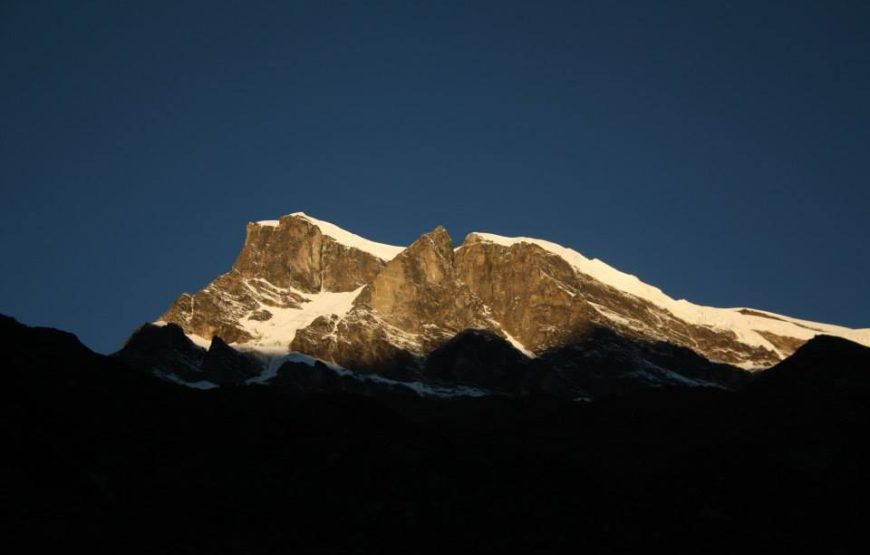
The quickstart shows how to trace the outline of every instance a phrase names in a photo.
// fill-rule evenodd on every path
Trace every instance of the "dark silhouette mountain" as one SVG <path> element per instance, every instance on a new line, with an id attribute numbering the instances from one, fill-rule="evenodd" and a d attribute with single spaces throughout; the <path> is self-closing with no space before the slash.
<path id="1" fill-rule="evenodd" d="M 575 402 L 544 395 L 432 398 L 380 389 L 372 396 L 310 393 L 312 382 L 345 377 L 364 387 L 367 381 L 330 371 L 324 363 L 287 362 L 301 367 L 278 369 L 276 381 L 311 374 L 305 387 L 226 386 L 203 391 L 167 382 L 115 358 L 93 354 L 67 332 L 31 327 L 0 317 L 0 352 L 4 358 L 0 429 L 3 445 L 0 500 L 5 545 L 14 553 L 52 550 L 124 553 L 322 553 L 449 552 L 622 553 L 654 550 L 672 553 L 792 552 L 803 548 L 843 554 L 863 552 L 870 478 L 870 457 L 865 446 L 870 414 L 869 398 L 845 386 L 866 371 L 866 349 L 828 338 L 816 339 L 741 392 L 712 388 L 651 388 L 591 402 Z M 511 383 L 514 365 L 527 364 L 496 337 L 470 331 L 447 343 L 426 369 L 434 380 L 479 382 L 480 386 Z M 153 340 L 162 348 L 187 349 L 164 328 Z M 790 394 L 781 395 L 780 383 L 797 383 Z M 504 362 L 497 370 L 487 367 L 489 359 Z M 621 342 L 618 334 L 595 342 Z"/>
<path id="2" fill-rule="evenodd" d="M 510 393 L 528 393 L 536 390 L 534 384 L 528 383 L 532 378 L 532 361 L 499 336 L 487 331 L 467 330 L 458 334 L 427 357 L 422 373 L 429 380 L 436 383 L 451 384 L 460 383 L 495 392 Z"/>
<path id="3" fill-rule="evenodd" d="M 320 393 L 350 393 L 375 395 L 380 392 L 405 393 L 433 397 L 500 395 L 544 395 L 573 400 L 615 395 L 651 388 L 702 387 L 735 389 L 747 381 L 749 372 L 724 364 L 712 363 L 689 349 L 662 342 L 648 342 L 628 337 L 607 328 L 592 328 L 577 342 L 529 358 L 497 334 L 486 330 L 464 330 L 424 357 L 417 359 L 402 351 L 395 351 L 393 359 L 383 358 L 377 367 L 349 370 L 308 357 L 297 355 L 265 358 L 232 349 L 215 335 L 208 349 L 196 345 L 174 324 L 159 326 L 146 324 L 135 333 L 115 356 L 133 367 L 166 379 L 198 388 L 257 383 L 303 391 L 306 386 Z"/>
<path id="4" fill-rule="evenodd" d="M 826 395 L 858 395 L 870 397 L 870 348 L 836 337 L 821 335 L 812 339 L 798 349 L 792 356 L 770 369 L 757 375 L 752 387 L 780 394 L 803 394 L 815 396 Z"/>

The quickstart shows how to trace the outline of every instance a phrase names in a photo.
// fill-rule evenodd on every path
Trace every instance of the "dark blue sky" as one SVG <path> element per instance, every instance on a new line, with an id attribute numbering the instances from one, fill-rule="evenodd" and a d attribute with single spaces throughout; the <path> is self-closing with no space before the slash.
<path id="1" fill-rule="evenodd" d="M 0 4 L 0 122 L 0 181 L 2 188 L 0 310 L 25 322 L 69 329 L 98 351 L 114 351 L 137 324 L 156 318 L 179 292 L 196 290 L 229 267 L 242 243 L 245 222 L 302 210 L 378 241 L 406 244 L 440 223 L 459 241 L 471 230 L 546 238 L 606 261 L 677 296 L 716 306 L 749 306 L 856 327 L 870 327 L 870 34 L 867 2 L 365 2 L 185 3 L 15 2 Z"/>

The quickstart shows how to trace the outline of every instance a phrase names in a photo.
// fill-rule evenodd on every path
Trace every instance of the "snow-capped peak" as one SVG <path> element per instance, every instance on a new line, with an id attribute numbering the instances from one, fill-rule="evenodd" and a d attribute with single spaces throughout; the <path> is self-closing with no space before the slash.
<path id="1" fill-rule="evenodd" d="M 521 243 L 532 244 L 560 257 L 580 272 L 616 289 L 647 301 L 666 310 L 685 322 L 716 329 L 732 331 L 740 341 L 750 345 L 762 346 L 779 352 L 778 348 L 763 336 L 764 332 L 807 340 L 821 333 L 838 336 L 870 346 L 870 329 L 853 329 L 827 324 L 805 321 L 762 311 L 737 308 L 719 308 L 697 305 L 684 299 L 676 300 L 666 294 L 660 289 L 645 283 L 635 276 L 620 271 L 597 259 L 590 259 L 573 250 L 545 240 L 523 237 L 506 237 L 490 233 L 477 232 L 470 234 L 480 240 L 508 247 Z"/>
<path id="2" fill-rule="evenodd" d="M 551 253 L 558 255 L 579 271 L 613 287 L 619 290 L 650 301 L 658 305 L 675 301 L 657 288 L 643 282 L 636 276 L 622 272 L 597 259 L 590 259 L 572 249 L 544 240 L 526 237 L 507 237 L 489 233 L 475 232 L 471 234 L 484 241 L 510 247 L 515 244 L 522 243 L 528 243 L 536 245 Z"/>
<path id="3" fill-rule="evenodd" d="M 358 249 L 373 255 L 385 261 L 393 260 L 405 247 L 386 244 L 371 241 L 328 222 L 316 219 L 302 212 L 296 212 L 288 215 L 292 217 L 302 219 L 319 228 L 323 235 L 330 237 L 340 244 Z M 259 226 L 275 227 L 279 225 L 280 220 L 263 220 L 256 222 Z"/>

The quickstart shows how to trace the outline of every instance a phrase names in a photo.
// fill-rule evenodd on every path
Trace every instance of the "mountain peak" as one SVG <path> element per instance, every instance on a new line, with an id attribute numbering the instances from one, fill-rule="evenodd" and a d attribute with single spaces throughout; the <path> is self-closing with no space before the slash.
<path id="1" fill-rule="evenodd" d="M 303 212 L 296 212 L 283 216 L 278 220 L 263 220 L 252 223 L 260 227 L 279 227 L 283 225 L 289 225 L 289 221 L 305 222 L 319 229 L 323 236 L 329 237 L 342 245 L 363 251 L 385 261 L 390 260 L 403 251 L 405 247 L 386 244 L 369 240 L 329 222 L 312 217 Z"/>
<path id="2" fill-rule="evenodd" d="M 434 250 L 440 257 L 452 260 L 453 250 L 453 242 L 451 237 L 447 231 L 442 225 L 438 225 L 433 230 L 423 234 L 404 251 L 407 253 L 418 253 L 422 251 Z"/>
<path id="3" fill-rule="evenodd" d="M 543 357 L 583 341 L 590 329 L 605 328 L 637 341 L 672 344 L 689 349 L 712 361 L 753 369 L 772 367 L 814 336 L 824 332 L 870 345 L 870 332 L 799 320 L 754 309 L 727 309 L 702 306 L 671 298 L 659 289 L 602 262 L 547 240 L 472 232 L 455 251 L 449 232 L 441 225 L 423 234 L 407 248 L 377 243 L 300 211 L 276 219 L 249 223 L 245 244 L 230 272 L 218 277 L 199 293 L 181 295 L 160 319 L 180 325 L 187 335 L 209 341 L 216 335 L 235 348 L 273 355 L 286 355 L 290 349 L 349 368 L 377 369 L 388 361 L 400 360 L 409 368 L 413 359 L 426 356 L 465 329 L 484 329 L 501 337 L 530 358 Z"/>

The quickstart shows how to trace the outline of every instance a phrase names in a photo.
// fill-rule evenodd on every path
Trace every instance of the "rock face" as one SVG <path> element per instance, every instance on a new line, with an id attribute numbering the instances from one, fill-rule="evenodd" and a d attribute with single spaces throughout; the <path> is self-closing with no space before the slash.
<path id="1" fill-rule="evenodd" d="M 501 328 L 532 352 L 539 353 L 571 343 L 583 337 L 595 321 L 597 314 L 586 297 L 580 293 L 582 289 L 579 276 L 567 262 L 535 245 L 523 243 L 507 247 L 483 241 L 471 233 L 456 254 L 457 275 L 485 305 L 492 318 L 500 323 Z"/>
<path id="2" fill-rule="evenodd" d="M 396 258 L 389 262 L 357 299 L 356 306 L 365 306 L 383 315 L 388 323 L 409 333 L 421 335 L 427 338 L 427 344 L 440 342 L 466 328 L 481 324 L 482 304 L 459 278 L 455 266 L 452 240 L 445 229 L 441 226 L 422 236 Z"/>
<path id="3" fill-rule="evenodd" d="M 685 322 L 666 310 L 644 299 L 623 293 L 609 285 L 577 271 L 566 260 L 533 243 L 522 242 L 507 246 L 485 241 L 475 234 L 470 234 L 456 256 L 460 277 L 485 303 L 504 330 L 533 352 L 540 353 L 559 348 L 581 339 L 595 326 L 607 327 L 642 340 L 664 340 L 688 347 L 713 360 L 734 364 L 750 361 L 756 366 L 772 365 L 781 359 L 775 351 L 745 344 L 737 340 L 735 333 L 726 329 L 714 329 Z"/>
<path id="4" fill-rule="evenodd" d="M 299 309 L 305 298 L 295 291 L 276 288 L 266 281 L 257 279 L 247 280 L 238 272 L 234 270 L 217 278 L 196 294 L 182 294 L 161 317 L 162 321 L 174 323 L 184 328 L 185 332 L 205 338 L 218 336 L 232 343 L 243 343 L 254 338 L 241 324 L 246 318 L 261 321 L 270 320 L 274 308 L 290 308 Z"/>
<path id="5" fill-rule="evenodd" d="M 382 371 L 395 375 L 397 370 L 411 364 L 415 356 L 420 357 L 433 350 L 464 329 L 489 327 L 483 304 L 457 276 L 452 241 L 444 227 L 439 227 L 420 238 L 384 266 L 383 270 L 361 292 L 354 302 L 354 308 L 342 319 L 323 317 L 296 334 L 291 349 L 336 362 L 348 368 Z"/>
<path id="6" fill-rule="evenodd" d="M 315 293 L 323 290 L 336 292 L 351 291 L 371 282 L 380 272 L 384 265 L 383 261 L 372 254 L 359 249 L 341 244 L 333 238 L 324 235 L 319 227 L 307 218 L 292 215 L 282 217 L 276 225 L 266 225 L 259 223 L 248 223 L 246 238 L 243 248 L 232 268 L 244 279 L 262 279 L 279 288 L 294 288 L 302 292 Z"/>
<path id="7" fill-rule="evenodd" d="M 231 270 L 195 294 L 182 294 L 160 318 L 201 341 L 222 340 L 215 349 L 237 349 L 258 360 L 297 352 L 361 373 L 388 379 L 448 386 L 457 384 L 492 392 L 519 394 L 536 392 L 580 398 L 669 385 L 737 386 L 745 376 L 737 367 L 757 369 L 773 366 L 813 336 L 823 332 L 870 344 L 870 330 L 854 330 L 806 322 L 751 309 L 716 309 L 673 300 L 659 290 L 602 263 L 546 241 L 471 233 L 457 249 L 446 230 L 439 226 L 404 248 L 374 243 L 298 212 L 275 221 L 248 224 L 245 244 Z M 238 361 L 221 365 L 223 383 L 251 374 L 254 366 Z M 323 377 L 330 367 L 317 368 L 317 384 L 333 383 Z M 234 364 L 248 368 L 235 378 L 226 372 Z M 282 381 L 288 383 L 296 383 L 284 371 Z"/>
<path id="8" fill-rule="evenodd" d="M 300 309 L 308 301 L 304 295 L 323 292 L 350 292 L 372 281 L 381 271 L 385 262 L 374 255 L 354 247 L 341 244 L 332 237 L 324 236 L 319 227 L 305 217 L 292 215 L 281 218 L 277 223 L 249 223 L 244 245 L 230 272 L 220 276 L 194 295 L 183 293 L 159 319 L 178 324 L 188 333 L 207 338 L 218 336 L 230 343 L 245 343 L 253 340 L 252 330 L 244 325 L 245 321 L 267 321 L 272 318 L 274 309 Z"/>

